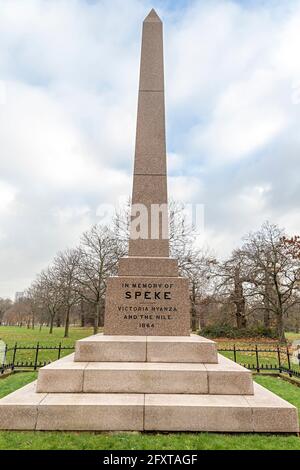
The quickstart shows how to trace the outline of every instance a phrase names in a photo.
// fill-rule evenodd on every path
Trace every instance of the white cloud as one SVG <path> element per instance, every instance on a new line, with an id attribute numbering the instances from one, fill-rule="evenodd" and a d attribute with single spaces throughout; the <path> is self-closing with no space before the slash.
<path id="1" fill-rule="evenodd" d="M 98 220 L 100 208 L 130 194 L 133 163 L 141 22 L 152 5 L 145 0 L 106 0 L 91 2 L 84 0 L 9 0 L 0 0 L 0 96 L 0 296 L 11 295 L 27 286 L 38 271 L 49 262 L 57 250 L 76 244 L 82 231 Z M 300 196 L 299 173 L 299 133 L 300 105 L 296 106 L 294 84 L 300 80 L 300 57 L 298 50 L 300 39 L 300 0 L 256 2 L 220 1 L 203 2 L 195 0 L 172 10 L 166 3 L 157 1 L 165 26 L 166 90 L 170 193 L 175 199 L 205 204 L 205 239 L 223 256 L 238 244 L 241 236 L 267 218 L 284 225 L 293 232 L 300 231 L 298 205 Z"/>
<path id="2" fill-rule="evenodd" d="M 256 152 L 274 140 L 279 133 L 284 131 L 288 125 L 289 117 L 286 107 L 282 106 L 280 102 L 280 87 L 271 71 L 258 70 L 248 79 L 229 85 L 217 102 L 211 120 L 204 128 L 200 125 L 193 128 L 191 132 L 192 144 L 202 152 L 209 156 L 210 161 L 216 160 L 218 164 L 223 164 L 246 157 L 250 154 Z"/>
<path id="3" fill-rule="evenodd" d="M 7 212 L 15 198 L 16 192 L 15 188 L 5 182 L 4 182 L 0 180 L 0 213 Z"/>

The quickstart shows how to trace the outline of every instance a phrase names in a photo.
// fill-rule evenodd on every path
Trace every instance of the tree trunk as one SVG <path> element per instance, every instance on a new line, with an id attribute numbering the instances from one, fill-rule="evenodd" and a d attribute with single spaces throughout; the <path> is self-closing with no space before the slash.
<path id="1" fill-rule="evenodd" d="M 245 300 L 243 296 L 239 296 L 234 302 L 236 309 L 236 321 L 237 327 L 238 329 L 245 328 L 246 328 L 247 324 L 247 322 L 245 314 Z"/>
<path id="2" fill-rule="evenodd" d="M 196 301 L 196 293 L 195 284 L 196 283 L 192 282 L 192 286 L 191 301 L 191 327 L 192 331 L 195 331 L 197 329 L 196 316 L 196 309 L 195 305 Z"/>
<path id="3" fill-rule="evenodd" d="M 284 316 L 283 306 L 282 295 L 280 289 L 280 283 L 278 279 L 276 274 L 275 273 L 274 280 L 275 289 L 277 296 L 277 307 L 276 311 L 277 317 L 277 323 L 276 327 L 277 331 L 277 335 L 280 342 L 284 342 L 286 341 L 284 331 L 284 324 L 283 320 Z"/>
<path id="4" fill-rule="evenodd" d="M 270 328 L 270 316 L 271 318 L 270 311 L 270 289 L 271 291 L 270 282 L 270 276 L 268 272 L 266 272 L 265 275 L 265 286 L 264 305 L 264 327 L 268 329 Z"/>
<path id="5" fill-rule="evenodd" d="M 100 302 L 99 300 L 96 304 L 95 309 L 94 323 L 93 330 L 94 334 L 97 334 L 98 332 L 98 328 L 100 312 Z"/>
<path id="6" fill-rule="evenodd" d="M 204 307 L 203 305 L 200 305 L 199 310 L 199 328 L 200 330 L 204 329 L 206 325 L 205 324 Z"/>
<path id="7" fill-rule="evenodd" d="M 243 286 L 242 282 L 240 278 L 240 273 L 239 268 L 236 268 L 235 272 L 234 283 L 234 302 L 236 309 L 236 321 L 237 327 L 238 329 L 245 328 L 246 328 L 247 324 L 247 322 L 245 312 L 245 299 L 243 290 Z"/>
<path id="8" fill-rule="evenodd" d="M 69 331 L 70 317 L 70 307 L 68 307 L 66 312 L 65 327 L 64 336 L 66 339 L 69 335 Z"/>
<path id="9" fill-rule="evenodd" d="M 50 327 L 49 334 L 52 334 L 53 332 L 54 316 L 55 315 L 51 315 L 50 320 Z"/>
<path id="10" fill-rule="evenodd" d="M 80 305 L 80 321 L 81 327 L 84 327 L 85 325 L 85 314 L 83 305 L 83 301 L 81 298 Z"/>
<path id="11" fill-rule="evenodd" d="M 104 327 L 104 323 L 105 309 L 105 301 L 104 299 L 100 299 L 100 310 L 98 326 L 100 327 Z"/>
<path id="12" fill-rule="evenodd" d="M 277 335 L 280 342 L 286 342 L 284 327 L 283 318 L 283 313 L 280 311 L 278 311 L 277 316 L 277 323 L 276 325 Z"/>
<path id="13" fill-rule="evenodd" d="M 265 308 L 264 311 L 263 322 L 264 320 L 264 327 L 267 329 L 271 328 L 270 327 L 270 310 L 267 308 Z"/>
<path id="14" fill-rule="evenodd" d="M 300 333 L 300 316 L 298 315 L 297 314 L 296 321 L 296 332 L 299 333 Z"/>
<path id="15" fill-rule="evenodd" d="M 240 308 L 240 304 L 236 305 L 236 320 L 237 328 L 239 329 L 246 328 L 247 326 L 247 321 L 245 315 L 242 314 Z"/>
<path id="16" fill-rule="evenodd" d="M 196 331 L 197 329 L 197 322 L 196 313 L 196 309 L 194 304 L 192 304 L 191 313 L 191 325 L 192 331 Z"/>

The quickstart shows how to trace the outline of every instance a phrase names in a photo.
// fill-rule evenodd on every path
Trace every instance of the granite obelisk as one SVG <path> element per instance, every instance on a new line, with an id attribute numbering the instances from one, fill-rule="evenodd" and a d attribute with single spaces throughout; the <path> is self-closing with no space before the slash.
<path id="1" fill-rule="evenodd" d="M 169 257 L 168 212 L 165 117 L 164 76 L 163 43 L 163 24 L 153 8 L 143 23 L 138 104 L 134 172 L 132 197 L 131 226 L 129 244 L 129 256 L 120 259 L 118 276 L 108 279 L 106 301 L 104 333 L 114 335 L 181 335 L 186 336 L 190 334 L 190 322 L 188 280 L 178 276 L 178 265 L 176 260 Z"/>
<path id="2" fill-rule="evenodd" d="M 144 21 L 143 26 L 140 75 L 137 121 L 135 158 L 132 200 L 132 205 L 144 204 L 148 214 L 146 224 L 147 238 L 133 239 L 133 232 L 129 241 L 129 256 L 169 257 L 169 239 L 162 237 L 162 227 L 159 227 L 158 239 L 151 238 L 152 226 L 156 220 L 151 215 L 153 205 L 167 205 L 166 143 L 165 130 L 164 72 L 163 53 L 163 38 L 162 23 L 155 11 L 151 11 Z M 163 222 L 167 222 L 167 214 L 164 214 L 166 218 Z"/>

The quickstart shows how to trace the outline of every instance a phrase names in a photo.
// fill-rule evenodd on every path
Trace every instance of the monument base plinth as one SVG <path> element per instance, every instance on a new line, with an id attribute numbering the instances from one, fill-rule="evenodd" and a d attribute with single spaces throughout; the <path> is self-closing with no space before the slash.
<path id="1" fill-rule="evenodd" d="M 186 363 L 218 363 L 217 351 L 215 342 L 194 334 L 187 336 L 126 336 L 97 334 L 92 336 L 78 340 L 76 344 L 74 361 L 79 362 L 146 362 L 171 363 L 175 362 Z"/>
<path id="2" fill-rule="evenodd" d="M 73 354 L 52 363 L 39 370 L 38 381 L 28 385 L 0 400 L 0 430 L 131 431 L 177 431 L 299 433 L 297 408 L 252 381 L 252 375 L 250 371 L 217 353 L 216 343 L 194 335 L 187 337 L 106 336 L 102 334 L 79 340 L 76 345 L 75 362 Z"/>

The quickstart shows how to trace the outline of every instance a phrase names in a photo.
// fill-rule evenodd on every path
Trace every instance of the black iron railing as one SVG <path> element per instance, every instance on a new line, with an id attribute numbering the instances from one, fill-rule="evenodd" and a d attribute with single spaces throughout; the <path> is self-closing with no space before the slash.
<path id="1" fill-rule="evenodd" d="M 256 345 L 250 348 L 240 348 L 233 344 L 233 348 L 219 348 L 218 352 L 223 354 L 245 367 L 258 373 L 263 372 L 276 372 L 288 374 L 291 377 L 300 378 L 300 367 L 296 365 L 292 368 L 291 359 L 291 354 L 288 347 L 284 348 L 279 346 L 275 348 L 260 348 Z M 45 346 L 38 343 L 33 346 L 27 346 L 15 344 L 13 347 L 6 347 L 4 353 L 4 363 L 0 365 L 0 374 L 4 374 L 5 371 L 14 370 L 36 370 L 62 357 L 66 353 L 74 350 L 74 345 L 70 346 L 64 346 L 60 343 L 55 346 Z M 25 357 L 29 351 L 30 358 Z"/>
<path id="2" fill-rule="evenodd" d="M 230 356 L 237 363 L 245 367 L 258 373 L 265 371 L 269 372 L 273 371 L 281 373 L 285 373 L 292 377 L 300 378 L 300 367 L 295 364 L 295 367 L 292 367 L 291 360 L 292 355 L 288 347 L 282 347 L 278 346 L 275 348 L 260 348 L 256 345 L 250 348 L 240 348 L 233 344 L 233 348 L 218 348 L 218 353 L 226 353 L 223 355 Z"/>
<path id="3" fill-rule="evenodd" d="M 0 374 L 3 374 L 6 370 L 25 369 L 31 369 L 35 370 L 61 358 L 61 357 L 65 352 L 74 350 L 74 345 L 70 346 L 64 346 L 60 343 L 55 346 L 45 346 L 38 343 L 33 346 L 25 346 L 16 344 L 12 347 L 6 347 L 4 353 L 5 360 L 3 364 L 0 364 Z M 32 352 L 30 360 L 26 358 L 26 352 Z M 45 357 L 45 351 L 52 353 L 50 358 Z M 40 356 L 44 356 L 42 360 Z"/>

